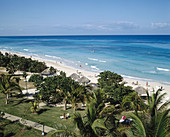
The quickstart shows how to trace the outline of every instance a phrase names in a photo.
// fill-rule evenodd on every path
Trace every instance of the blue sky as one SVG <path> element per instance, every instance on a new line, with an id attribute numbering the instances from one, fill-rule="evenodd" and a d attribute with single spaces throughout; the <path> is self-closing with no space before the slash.
<path id="1" fill-rule="evenodd" d="M 148 34 L 146 35 L 153 34 L 170 34 L 170 0 L 0 0 L 0 36 L 9 35 L 79 35 L 77 34 L 85 35 L 91 35 L 95 34 L 100 35 L 104 34 L 107 35 L 132 35 L 139 34 L 137 35 Z"/>

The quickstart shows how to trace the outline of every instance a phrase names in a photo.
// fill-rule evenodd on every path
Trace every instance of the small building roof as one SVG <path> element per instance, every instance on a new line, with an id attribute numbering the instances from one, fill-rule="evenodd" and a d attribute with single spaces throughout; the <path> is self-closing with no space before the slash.
<path id="1" fill-rule="evenodd" d="M 81 78 L 80 77 L 78 74 L 74 73 L 69 76 L 74 80 L 77 81 Z"/>
<path id="2" fill-rule="evenodd" d="M 41 72 L 42 75 L 49 75 L 50 73 L 50 69 L 48 68 Z"/>
<path id="3" fill-rule="evenodd" d="M 90 82 L 90 80 L 86 77 L 85 76 L 81 77 L 78 81 L 79 83 L 83 83 L 86 84 Z"/>
<path id="4" fill-rule="evenodd" d="M 134 89 L 140 96 L 142 96 L 146 95 L 146 89 L 144 87 L 140 86 L 138 86 L 138 87 Z"/>

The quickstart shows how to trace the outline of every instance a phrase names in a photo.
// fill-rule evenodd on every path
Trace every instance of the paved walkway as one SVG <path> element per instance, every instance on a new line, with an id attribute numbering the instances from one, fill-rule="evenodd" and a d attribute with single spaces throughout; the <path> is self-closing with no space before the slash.
<path id="1" fill-rule="evenodd" d="M 23 118 L 15 116 L 7 113 L 4 113 L 6 114 L 2 117 L 12 121 L 19 121 L 20 123 L 30 127 L 34 128 L 38 130 L 43 131 L 43 125 L 29 120 L 25 120 L 26 119 L 20 120 Z M 56 129 L 46 126 L 44 126 L 44 132 L 47 133 L 53 130 L 57 130 Z M 24 124 L 23 122 L 24 121 Z"/>

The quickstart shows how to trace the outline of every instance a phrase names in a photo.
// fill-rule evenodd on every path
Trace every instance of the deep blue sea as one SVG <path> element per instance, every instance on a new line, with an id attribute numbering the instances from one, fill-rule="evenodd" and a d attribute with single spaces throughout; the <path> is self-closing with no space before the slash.
<path id="1" fill-rule="evenodd" d="M 61 61 L 67 65 L 72 66 L 76 68 L 80 68 L 80 64 L 82 65 L 82 69 L 99 72 L 101 71 L 108 70 L 127 76 L 129 76 L 153 80 L 166 82 L 170 82 L 170 35 L 108 35 L 103 35 L 95 36 L 91 35 L 89 36 L 18 36 L 4 37 L 0 37 L 0 50 L 5 50 L 9 51 L 18 52 L 32 56 L 44 58 L 57 61 Z"/>

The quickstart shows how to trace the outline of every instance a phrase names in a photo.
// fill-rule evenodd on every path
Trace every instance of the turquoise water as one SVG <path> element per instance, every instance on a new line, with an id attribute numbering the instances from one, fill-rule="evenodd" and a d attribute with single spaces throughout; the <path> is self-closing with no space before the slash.
<path id="1" fill-rule="evenodd" d="M 76 68 L 80 68 L 80 64 L 82 65 L 82 69 L 98 72 L 105 70 L 109 70 L 123 75 L 141 78 L 154 80 L 159 81 L 170 82 L 170 35 L 162 36 L 142 36 L 138 35 L 122 36 L 108 36 L 102 35 L 104 36 L 40 36 L 4 37 L 0 37 L 0 50 L 5 50 L 18 52 L 26 54 L 31 56 L 40 57 L 48 59 L 57 61 L 61 61 L 68 65 Z"/>

